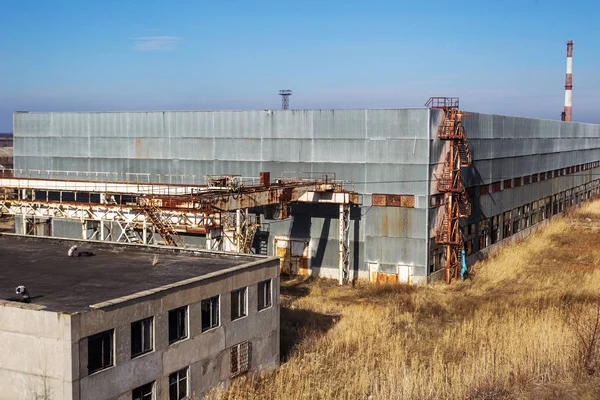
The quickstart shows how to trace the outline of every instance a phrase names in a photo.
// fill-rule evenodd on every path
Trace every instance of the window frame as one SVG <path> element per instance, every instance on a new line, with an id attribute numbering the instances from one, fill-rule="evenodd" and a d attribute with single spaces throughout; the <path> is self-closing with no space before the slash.
<path id="1" fill-rule="evenodd" d="M 154 328 L 155 330 L 154 315 L 149 317 L 145 318 L 135 321 L 131 323 L 131 330 L 130 334 L 131 338 L 131 359 L 133 359 L 154 351 L 155 342 L 154 344 L 155 335 Z M 141 336 L 142 348 L 140 352 L 134 354 L 134 348 L 133 350 L 134 342 L 133 338 L 134 334 L 133 329 L 133 325 L 139 323 L 142 325 L 141 332 Z M 150 348 L 145 350 L 144 349 L 144 326 L 145 328 L 144 322 L 148 321 L 150 322 Z"/>
<path id="2" fill-rule="evenodd" d="M 171 378 L 173 375 L 177 374 L 175 384 L 177 388 L 177 392 L 175 400 L 184 399 L 188 396 L 190 391 L 189 378 L 189 366 L 182 369 L 173 372 L 169 374 L 168 381 L 168 396 L 169 400 L 174 400 L 171 396 L 171 385 L 172 387 Z M 185 393 L 182 397 L 179 391 L 179 386 L 182 379 L 180 375 L 181 371 L 185 373 Z"/>
<path id="3" fill-rule="evenodd" d="M 231 316 L 231 321 L 237 320 L 246 317 L 248 314 L 248 286 L 247 286 L 231 291 L 231 305 L 230 309 L 231 313 L 230 318 Z M 238 309 L 234 318 L 234 303 L 233 299 L 235 294 L 242 293 L 243 291 L 243 297 L 239 297 L 239 299 L 243 299 L 243 313 L 237 314 L 240 311 L 239 308 L 240 301 L 238 299 Z"/>
<path id="4" fill-rule="evenodd" d="M 200 305 L 201 332 L 206 332 L 219 327 L 221 324 L 221 312 L 220 308 L 221 304 L 221 295 L 212 296 L 212 297 L 201 300 Z M 209 326 L 205 327 L 204 324 L 205 321 L 204 316 L 203 303 L 216 299 L 216 324 L 209 324 Z M 211 320 L 213 314 L 211 306 L 209 313 Z"/>
<path id="5" fill-rule="evenodd" d="M 154 400 L 155 398 L 155 381 L 151 381 L 153 382 L 150 382 L 135 388 L 131 390 L 132 396 L 132 400 L 148 400 L 146 399 Z M 141 397 L 136 398 L 134 393 L 137 389 L 141 391 L 148 387 L 149 385 L 150 387 L 150 397 L 148 398 L 149 397 L 143 398 L 148 395 L 144 393 L 141 393 Z"/>
<path id="6" fill-rule="evenodd" d="M 168 337 L 169 345 L 185 340 L 189 338 L 189 305 L 184 306 L 173 309 L 168 311 Z M 171 337 L 171 314 L 177 312 L 183 309 L 184 311 L 184 332 L 183 336 L 179 336 L 173 339 Z"/>
<path id="7" fill-rule="evenodd" d="M 115 364 L 115 329 L 109 329 L 95 334 L 87 337 L 87 345 L 88 355 L 87 353 L 88 363 L 87 367 L 88 371 L 88 376 L 98 372 L 105 370 L 114 366 Z M 90 356 L 92 352 L 90 350 L 90 342 L 96 339 L 100 339 L 102 348 L 101 351 L 101 366 L 92 370 L 91 367 Z M 110 359 L 109 364 L 104 364 L 105 355 L 105 351 L 104 346 L 106 342 L 104 337 L 108 334 L 110 338 L 108 342 L 110 345 L 110 351 L 109 355 Z"/>
<path id="8" fill-rule="evenodd" d="M 272 278 L 262 281 L 257 284 L 257 308 L 258 312 L 271 308 L 273 305 Z M 266 291 L 261 289 L 261 285 L 265 285 L 268 289 Z M 261 300 L 265 300 L 265 303 L 262 303 Z M 265 297 L 269 297 L 266 300 Z"/>

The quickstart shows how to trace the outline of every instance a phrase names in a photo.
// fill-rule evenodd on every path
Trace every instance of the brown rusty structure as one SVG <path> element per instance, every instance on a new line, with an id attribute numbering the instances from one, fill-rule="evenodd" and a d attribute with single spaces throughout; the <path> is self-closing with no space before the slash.
<path id="1" fill-rule="evenodd" d="M 280 208 L 279 219 L 288 219 L 287 209 L 288 203 L 339 204 L 341 220 L 346 222 L 340 225 L 339 274 L 340 285 L 348 282 L 349 270 L 348 222 L 351 206 L 359 204 L 359 195 L 350 189 L 345 189 L 344 184 L 327 175 L 319 179 L 279 179 L 272 184 L 269 172 L 260 173 L 260 181 L 242 179 L 238 176 L 206 176 L 206 185 L 197 185 L 139 182 L 120 182 L 73 179 L 58 179 L 59 173 L 45 172 L 49 177 L 21 177 L 23 173 L 5 169 L 0 171 L 0 188 L 5 189 L 0 204 L 0 214 L 22 216 L 22 233 L 35 234 L 40 219 L 79 219 L 82 223 L 82 239 L 112 240 L 147 244 L 161 238 L 163 244 L 176 247 L 187 247 L 179 233 L 186 233 L 206 235 L 206 245 L 208 249 L 250 253 L 256 232 L 261 225 L 259 216 L 252 217 L 249 211 L 256 207 L 276 206 Z M 112 232 L 115 222 L 120 229 L 118 237 Z M 94 226 L 90 237 L 90 224 Z"/>
<path id="2" fill-rule="evenodd" d="M 433 97 L 426 103 L 426 107 L 444 110 L 443 122 L 438 127 L 438 138 L 449 142 L 448 150 L 444 164 L 442 177 L 438 177 L 438 191 L 444 194 L 444 203 L 445 211 L 442 222 L 436 233 L 436 242 L 445 246 L 445 279 L 447 283 L 458 277 L 461 261 L 461 255 L 464 248 L 464 241 L 460 223 L 461 218 L 468 218 L 471 212 L 471 208 L 461 174 L 461 168 L 468 167 L 472 164 L 472 158 L 468 145 L 465 130 L 462 124 L 462 117 L 468 115 L 460 111 L 458 98 Z"/>

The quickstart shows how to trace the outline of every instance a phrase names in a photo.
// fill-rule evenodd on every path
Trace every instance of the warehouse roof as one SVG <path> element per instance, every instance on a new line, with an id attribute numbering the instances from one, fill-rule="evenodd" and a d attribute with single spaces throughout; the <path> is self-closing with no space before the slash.
<path id="1" fill-rule="evenodd" d="M 0 238 L 0 300 L 25 302 L 22 296 L 16 294 L 16 286 L 26 286 L 30 297 L 29 304 L 49 310 L 73 313 L 106 306 L 215 276 L 241 270 L 271 259 L 265 256 L 241 255 L 217 252 L 102 242 L 76 241 L 52 238 L 30 237 L 2 234 Z M 78 246 L 72 257 L 67 256 L 72 245 Z M 77 256 L 84 252 L 93 253 L 93 256 Z"/>

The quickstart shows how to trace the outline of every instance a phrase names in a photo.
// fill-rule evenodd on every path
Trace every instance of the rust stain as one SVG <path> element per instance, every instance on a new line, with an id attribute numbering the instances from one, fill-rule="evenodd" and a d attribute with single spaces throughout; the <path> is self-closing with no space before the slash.
<path id="1" fill-rule="evenodd" d="M 400 205 L 401 207 L 414 208 L 415 204 L 415 200 L 413 195 L 402 195 Z"/>
<path id="2" fill-rule="evenodd" d="M 288 202 L 292 200 L 292 189 L 290 188 L 284 188 L 281 192 L 279 199 L 280 202 Z"/>
<path id="3" fill-rule="evenodd" d="M 415 202 L 414 195 L 385 194 L 372 194 L 372 205 L 380 207 L 397 207 L 414 208 Z"/>
<path id="4" fill-rule="evenodd" d="M 384 194 L 372 194 L 372 205 L 375 206 L 386 206 L 386 195 Z"/>
<path id="5" fill-rule="evenodd" d="M 399 195 L 388 194 L 387 196 L 386 194 L 386 200 L 387 206 L 392 207 L 400 207 L 401 201 L 401 196 Z"/>
<path id="6" fill-rule="evenodd" d="M 308 259 L 303 257 L 298 261 L 300 261 L 298 271 L 298 275 L 303 276 L 307 276 L 309 275 L 308 268 Z"/>
<path id="7" fill-rule="evenodd" d="M 140 137 L 136 137 L 135 140 L 135 158 L 141 159 L 139 158 L 144 158 L 143 153 L 143 145 L 142 138 Z"/>
<path id="8" fill-rule="evenodd" d="M 377 272 L 377 278 L 375 282 L 378 284 L 397 283 L 398 283 L 398 276 L 395 274 L 389 274 L 381 272 Z"/>
<path id="9" fill-rule="evenodd" d="M 384 211 L 384 213 L 382 221 L 382 235 L 383 237 L 387 237 L 389 234 L 388 217 L 388 213 Z"/>
<path id="10" fill-rule="evenodd" d="M 373 271 L 371 273 L 371 282 L 374 284 L 394 284 L 399 283 L 399 279 L 397 274 L 393 274 L 393 273 L 390 274 L 381 272 Z"/>

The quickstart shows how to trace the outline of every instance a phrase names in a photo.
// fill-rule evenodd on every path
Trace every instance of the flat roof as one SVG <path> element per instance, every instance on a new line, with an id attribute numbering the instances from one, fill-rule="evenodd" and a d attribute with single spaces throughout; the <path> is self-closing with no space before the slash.
<path id="1" fill-rule="evenodd" d="M 172 288 L 174 284 L 186 284 L 204 277 L 218 275 L 252 266 L 259 262 L 269 261 L 271 257 L 187 249 L 180 249 L 161 246 L 150 246 L 105 242 L 95 242 L 42 237 L 22 236 L 11 234 L 0 234 L 0 300 L 17 301 L 22 302 L 22 297 L 14 292 L 17 286 L 24 285 L 28 289 L 31 299 L 30 304 L 51 311 L 75 313 L 110 304 Z M 67 253 L 72 245 L 78 245 L 77 252 L 93 252 L 93 256 L 68 257 Z"/>

